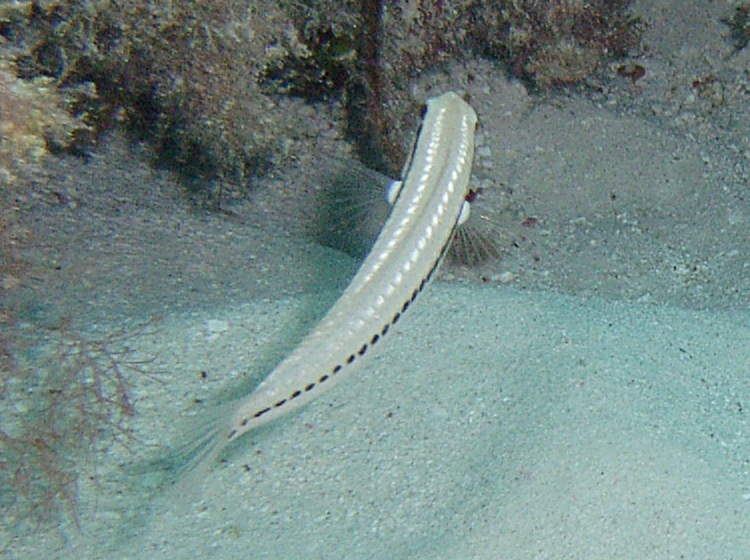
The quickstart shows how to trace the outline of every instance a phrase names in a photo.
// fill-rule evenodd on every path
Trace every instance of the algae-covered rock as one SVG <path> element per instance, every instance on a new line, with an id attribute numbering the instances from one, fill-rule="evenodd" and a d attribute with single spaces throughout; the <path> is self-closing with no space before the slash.
<path id="1" fill-rule="evenodd" d="M 313 139 L 321 128 L 304 108 L 314 104 L 321 119 L 329 118 L 335 131 L 346 129 L 364 154 L 381 154 L 381 166 L 397 172 L 411 129 L 416 101 L 410 97 L 410 85 L 416 76 L 438 68 L 448 60 L 480 54 L 500 61 L 505 69 L 542 89 L 583 83 L 613 59 L 638 47 L 638 20 L 626 12 L 630 0 L 400 0 L 388 3 L 381 0 L 225 0 L 221 2 L 116 0 L 37 0 L 6 5 L 0 12 L 0 35 L 6 40 L 21 79 L 47 79 L 45 87 L 69 96 L 77 87 L 75 109 L 92 131 L 91 140 L 115 126 L 123 126 L 135 136 L 152 142 L 163 161 L 182 170 L 193 179 L 222 177 L 243 186 L 247 177 L 265 171 L 278 154 L 293 155 L 297 141 Z"/>
<path id="2" fill-rule="evenodd" d="M 306 57 L 298 26 L 280 2 L 256 2 L 252 0 L 230 0 L 218 3 L 183 0 L 156 2 L 96 0 L 50 0 L 27 3 L 6 17 L 4 33 L 12 48 L 19 76 L 29 79 L 44 78 L 49 87 L 63 95 L 81 84 L 93 84 L 98 95 L 82 101 L 95 135 L 122 125 L 134 136 L 152 141 L 163 161 L 190 174 L 205 177 L 227 176 L 240 180 L 266 166 L 269 155 L 280 149 L 287 139 L 316 133 L 300 115 L 302 101 L 261 88 L 260 75 L 287 57 Z"/>
<path id="3" fill-rule="evenodd" d="M 51 78 L 39 77 L 29 80 L 18 79 L 12 65 L 6 60 L 0 59 L 0 184 L 10 185 L 23 171 L 30 171 L 51 150 L 69 145 L 73 141 L 74 133 L 86 130 L 86 126 L 80 117 L 70 115 L 69 108 L 64 106 Z"/>

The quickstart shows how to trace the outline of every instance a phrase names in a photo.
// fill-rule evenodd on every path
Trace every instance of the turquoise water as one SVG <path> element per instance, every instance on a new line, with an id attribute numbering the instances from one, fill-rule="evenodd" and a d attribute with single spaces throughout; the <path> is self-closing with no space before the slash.
<path id="1" fill-rule="evenodd" d="M 415 81 L 412 95 L 419 100 L 453 88 L 467 92 L 480 118 L 473 185 L 482 192 L 472 210 L 474 225 L 485 226 L 501 258 L 472 267 L 446 266 L 383 349 L 362 372 L 303 409 L 244 436 L 207 470 L 187 478 L 177 472 L 187 461 L 178 453 L 226 411 L 221 404 L 249 391 L 288 353 L 337 297 L 356 269 L 357 260 L 343 252 L 373 233 L 356 231 L 351 244 L 332 244 L 326 221 L 311 210 L 331 166 L 341 168 L 346 147 L 332 121 L 338 107 L 306 105 L 300 116 L 319 136 L 299 135 L 296 155 L 256 182 L 249 196 L 212 213 L 186 200 L 181 179 L 149 164 L 143 154 L 117 136 L 106 140 L 88 163 L 71 157 L 52 160 L 22 206 L 20 222 L 30 232 L 23 275 L 2 269 L 19 345 L 2 387 L 1 499 L 0 550 L 9 558 L 322 558 L 406 559 L 745 558 L 750 547 L 750 480 L 748 471 L 750 368 L 747 177 L 746 52 L 725 58 L 719 16 L 703 14 L 704 4 L 665 3 L 685 16 L 677 22 L 644 3 L 650 46 L 643 80 L 608 81 L 606 89 L 537 97 L 489 61 L 466 61 Z"/>

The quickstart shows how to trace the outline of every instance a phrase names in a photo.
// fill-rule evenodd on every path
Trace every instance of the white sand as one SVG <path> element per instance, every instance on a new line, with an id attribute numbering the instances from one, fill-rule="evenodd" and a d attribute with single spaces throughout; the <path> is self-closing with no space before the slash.
<path id="1" fill-rule="evenodd" d="M 400 333 L 367 371 L 301 412 L 244 439 L 207 481 L 200 503 L 150 520 L 148 536 L 136 540 L 136 551 L 158 544 L 157 558 L 219 557 L 224 558 L 551 558 L 741 558 L 750 548 L 750 478 L 747 471 L 750 334 L 745 317 L 516 292 L 509 289 L 462 288 L 440 284 L 433 286 Z M 228 322 L 229 328 L 206 346 L 229 356 L 244 354 L 256 336 L 269 343 L 267 332 L 278 332 L 306 302 L 295 300 L 277 306 L 253 306 L 239 314 L 214 313 L 210 318 Z M 237 366 L 232 358 L 214 363 L 219 371 Z M 185 370 L 195 360 L 186 355 Z"/>
<path id="2" fill-rule="evenodd" d="M 71 528 L 63 557 L 108 558 L 377 558 L 504 559 L 637 558 L 741 558 L 750 548 L 750 479 L 748 475 L 750 334 L 746 315 L 683 311 L 668 307 L 524 293 L 508 288 L 471 288 L 439 283 L 433 285 L 383 353 L 362 373 L 301 411 L 244 438 L 210 474 L 194 499 L 176 497 L 170 489 L 154 499 L 151 486 L 159 484 L 158 473 L 125 477 L 105 466 L 95 505 L 84 491 L 83 534 Z M 186 402 L 237 384 L 231 373 L 260 379 L 274 351 L 298 325 L 301 312 L 317 305 L 308 298 L 293 298 L 165 320 L 153 345 L 162 349 L 158 364 L 175 373 L 162 383 L 146 382 L 138 389 L 139 429 L 153 446 L 183 430 L 174 424 Z M 199 382 L 198 370 L 209 367 L 210 382 Z"/>

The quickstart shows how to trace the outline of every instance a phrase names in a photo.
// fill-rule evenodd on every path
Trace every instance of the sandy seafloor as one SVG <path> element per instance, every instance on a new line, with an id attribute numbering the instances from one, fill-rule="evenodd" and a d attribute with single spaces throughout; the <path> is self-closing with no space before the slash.
<path id="1" fill-rule="evenodd" d="M 147 166 L 140 154 L 115 139 L 87 164 L 64 159 L 51 164 L 50 180 L 76 203 L 35 207 L 32 227 L 50 238 L 37 254 L 38 266 L 53 262 L 57 272 L 45 278 L 57 314 L 105 328 L 160 318 L 128 345 L 137 355 L 152 357 L 155 375 L 131 378 L 136 411 L 129 448 L 103 443 L 96 465 L 95 485 L 84 471 L 77 506 L 79 526 L 64 516 L 56 527 L 2 526 L 0 537 L 7 558 L 230 559 L 616 559 L 750 559 L 750 238 L 747 52 L 731 55 L 726 29 L 719 21 L 729 7 L 715 3 L 643 2 L 636 6 L 648 21 L 646 76 L 635 84 L 616 79 L 605 92 L 538 98 L 504 79 L 497 66 L 479 61 L 456 65 L 444 74 L 423 78 L 414 93 L 425 98 L 450 88 L 469 93 L 481 120 L 474 180 L 491 194 L 475 208 L 503 231 L 503 258 L 477 268 L 446 267 L 369 367 L 302 410 L 247 435 L 201 479 L 174 489 L 168 472 L 151 465 L 196 433 L 216 398 L 257 384 L 335 299 L 357 266 L 353 258 L 315 244 L 295 227 L 307 209 L 303 194 L 316 188 L 300 169 L 271 175 L 229 216 L 191 210 L 175 177 Z M 714 75 L 707 91 L 692 82 Z M 520 225 L 528 217 L 536 218 L 535 228 Z"/>

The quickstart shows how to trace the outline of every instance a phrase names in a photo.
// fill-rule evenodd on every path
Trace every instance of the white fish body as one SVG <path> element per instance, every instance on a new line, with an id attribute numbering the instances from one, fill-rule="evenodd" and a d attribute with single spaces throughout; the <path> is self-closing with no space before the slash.
<path id="1" fill-rule="evenodd" d="M 411 305 L 435 273 L 459 223 L 468 217 L 468 194 L 477 119 L 475 112 L 459 95 L 449 92 L 427 101 L 427 106 L 411 159 L 407 164 L 402 182 L 389 192 L 393 208 L 370 252 L 349 285 L 338 300 L 315 328 L 288 357 L 283 360 L 253 392 L 236 403 L 228 422 L 216 437 L 210 455 L 215 456 L 225 445 L 258 426 L 303 406 L 353 373 L 382 344 L 389 332 Z"/>

